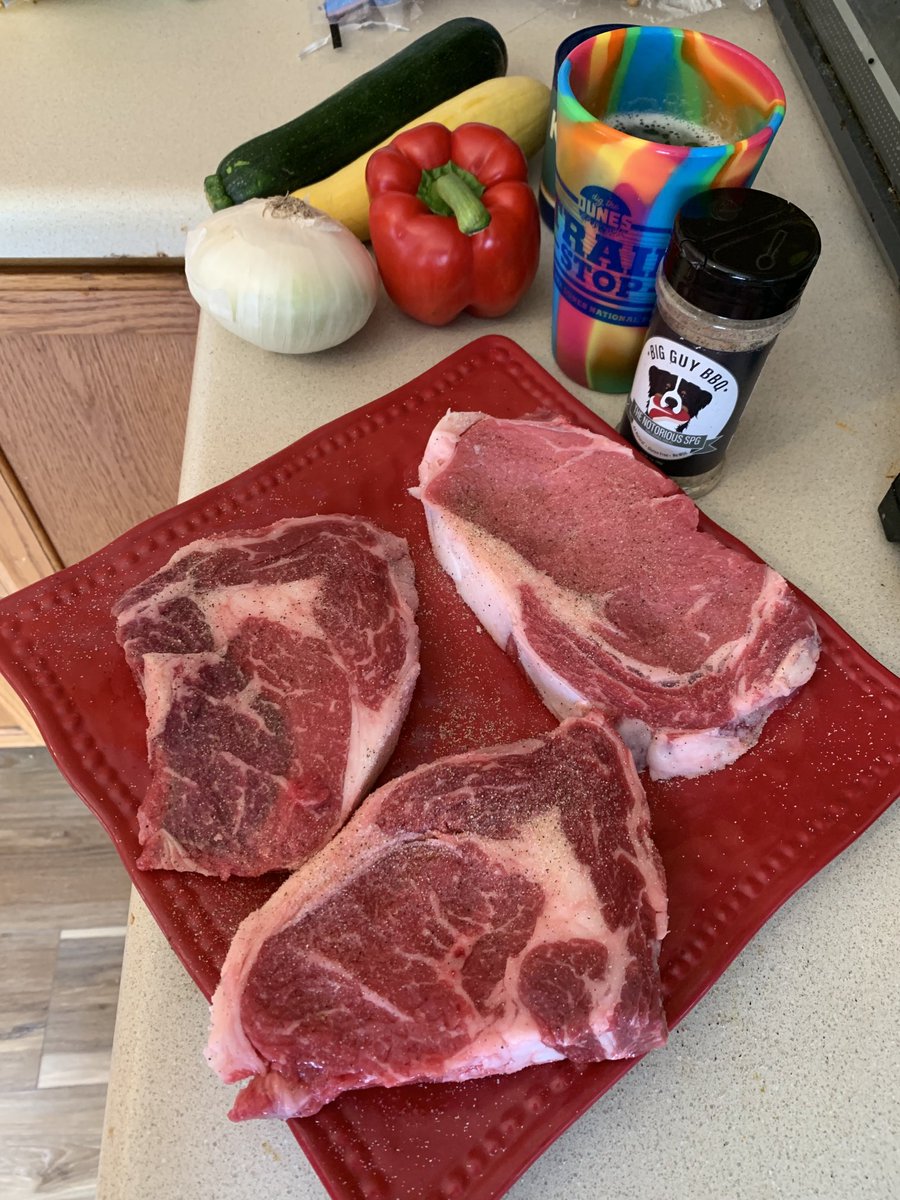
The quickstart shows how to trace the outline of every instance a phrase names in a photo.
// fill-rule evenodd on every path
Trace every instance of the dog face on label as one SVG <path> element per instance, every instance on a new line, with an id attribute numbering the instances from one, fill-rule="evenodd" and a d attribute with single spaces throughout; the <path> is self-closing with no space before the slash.
<path id="1" fill-rule="evenodd" d="M 649 369 L 649 391 L 650 402 L 646 414 L 654 421 L 674 422 L 678 431 L 683 431 L 691 420 L 699 414 L 711 402 L 712 394 L 678 375 L 653 365 Z"/>

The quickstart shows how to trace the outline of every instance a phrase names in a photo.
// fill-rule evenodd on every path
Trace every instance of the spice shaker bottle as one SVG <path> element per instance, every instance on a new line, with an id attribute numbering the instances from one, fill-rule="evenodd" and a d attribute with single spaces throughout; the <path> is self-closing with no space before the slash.
<path id="1" fill-rule="evenodd" d="M 695 498 L 706 494 L 722 478 L 727 447 L 773 343 L 792 318 L 820 252 L 820 238 L 814 222 L 801 209 L 776 195 L 744 188 L 724 188 L 695 195 L 677 214 L 670 243 L 657 275 L 657 302 L 638 363 L 619 432 Z"/>

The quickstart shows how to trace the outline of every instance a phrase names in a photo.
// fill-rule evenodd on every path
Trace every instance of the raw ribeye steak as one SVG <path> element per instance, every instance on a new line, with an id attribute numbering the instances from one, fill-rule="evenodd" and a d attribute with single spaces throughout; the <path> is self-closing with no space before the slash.
<path id="1" fill-rule="evenodd" d="M 410 702 L 419 667 L 414 573 L 406 542 L 357 517 L 330 515 L 284 520 L 263 529 L 212 536 L 181 548 L 164 568 L 125 594 L 114 608 L 117 635 L 146 699 L 151 783 L 139 810 L 140 867 L 195 871 L 225 878 L 299 866 L 331 838 L 376 778 L 393 749 Z"/>
<path id="2" fill-rule="evenodd" d="M 812 676 L 820 647 L 815 625 L 782 576 L 697 529 L 698 509 L 678 487 L 619 443 L 559 420 L 498 420 L 479 413 L 450 413 L 435 427 L 420 466 L 420 489 L 434 551 L 461 595 L 496 642 L 518 660 L 550 709 L 561 719 L 594 708 L 605 714 L 653 778 L 700 775 L 728 764 L 755 744 L 766 718 Z"/>
<path id="3" fill-rule="evenodd" d="M 567 721 L 542 738 L 438 760 L 382 787 L 367 799 L 342 832 L 241 925 L 229 951 L 213 1001 L 208 1060 L 224 1081 L 252 1078 L 233 1104 L 232 1118 L 308 1116 L 348 1089 L 429 1081 L 464 1080 L 564 1058 L 584 1062 L 637 1056 L 666 1042 L 657 961 L 660 940 L 666 933 L 666 890 L 661 862 L 651 839 L 649 810 L 629 753 L 599 717 Z"/>

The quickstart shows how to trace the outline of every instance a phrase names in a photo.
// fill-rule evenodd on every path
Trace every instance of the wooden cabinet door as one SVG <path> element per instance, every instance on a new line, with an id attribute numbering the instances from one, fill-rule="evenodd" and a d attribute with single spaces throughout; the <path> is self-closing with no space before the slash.
<path id="1" fill-rule="evenodd" d="M 133 525 L 176 502 L 197 326 L 197 309 L 186 288 L 182 270 L 172 267 L 90 267 L 80 271 L 64 263 L 61 267 L 0 266 L 0 594 L 5 594 L 92 553 Z M 15 734 L 28 724 L 22 705 L 7 688 L 0 686 L 0 743 L 36 744 L 33 724 L 24 742 Z"/>
<path id="2" fill-rule="evenodd" d="M 43 536 L 36 517 L 4 457 L 0 453 L 0 596 L 7 595 L 51 573 L 61 565 L 52 548 Z M 40 734 L 25 705 L 4 678 L 0 675 L 0 748 L 12 746 L 32 746 L 41 744 Z"/>
<path id="3" fill-rule="evenodd" d="M 168 269 L 50 272 L 0 273 L 0 446 L 62 563 L 68 565 L 88 555 L 137 522 L 171 505 L 176 500 L 196 333 L 197 310 L 180 271 Z"/>

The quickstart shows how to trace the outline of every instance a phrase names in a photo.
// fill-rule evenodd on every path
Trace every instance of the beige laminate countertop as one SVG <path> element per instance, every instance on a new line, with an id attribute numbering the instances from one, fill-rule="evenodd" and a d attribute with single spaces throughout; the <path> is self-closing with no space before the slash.
<path id="1" fill-rule="evenodd" d="M 0 79 L 3 83 L 0 190 L 0 259 L 181 258 L 187 229 L 210 213 L 201 184 L 226 153 L 248 138 L 291 119 L 307 107 L 307 97 L 336 89 L 339 72 L 355 73 L 346 54 L 342 65 L 324 50 L 301 58 L 299 53 L 324 31 L 310 19 L 315 5 L 305 0 L 19 0 L 7 8 L 0 7 Z M 363 34 L 384 58 L 401 45 L 387 33 Z M 522 0 L 523 15 L 538 6 Z"/>
<path id="2" fill-rule="evenodd" d="M 675 1031 L 666 1050 L 650 1055 L 553 1146 L 508 1193 L 515 1200 L 561 1197 L 623 1200 L 890 1200 L 900 1194 L 900 1052 L 897 1039 L 900 923 L 896 894 L 899 819 L 897 806 L 781 909 Z M 875 507 L 900 465 L 898 298 L 779 44 L 770 15 L 733 5 L 691 23 L 745 45 L 773 65 L 788 92 L 788 114 L 758 183 L 799 203 L 821 226 L 825 251 L 796 318 L 774 351 L 735 441 L 726 478 L 701 506 L 806 591 L 883 663 L 900 671 L 897 611 L 900 554 L 882 538 Z M 101 1200 L 199 1200 L 257 1198 L 315 1200 L 325 1192 L 288 1132 L 279 1122 L 230 1125 L 224 1118 L 231 1096 L 203 1064 L 207 1008 L 136 896 L 125 959 L 98 1195 Z M 545 238 L 539 281 L 515 314 L 497 323 L 464 318 L 440 331 L 411 324 L 382 297 L 372 322 L 350 344 L 311 358 L 277 358 L 240 343 L 205 320 L 201 322 L 182 482 L 186 497 L 237 472 L 334 416 L 378 397 L 486 331 L 507 333 L 600 415 L 616 422 L 623 399 L 591 394 L 565 381 L 549 350 L 550 248 Z M 555 0 L 496 1 L 488 14 L 509 42 L 511 72 L 551 77 L 553 47 L 575 26 Z M 450 0 L 429 6 L 418 30 L 467 10 Z M 593 7 L 582 23 L 625 17 L 625 8 L 611 2 Z M 363 70 L 376 50 L 358 38 L 353 61 Z M 238 10 L 226 7 L 238 36 Z"/>

